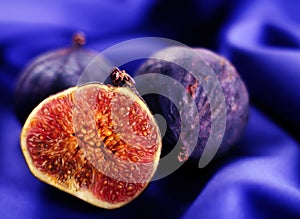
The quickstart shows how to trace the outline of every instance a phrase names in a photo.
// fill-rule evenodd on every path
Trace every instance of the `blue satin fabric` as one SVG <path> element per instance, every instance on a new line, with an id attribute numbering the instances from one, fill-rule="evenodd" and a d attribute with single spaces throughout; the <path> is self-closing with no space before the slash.
<path id="1" fill-rule="evenodd" d="M 274 0 L 231 0 L 227 1 L 215 0 L 186 1 L 178 2 L 171 1 L 131 0 L 91 1 L 75 0 L 58 1 L 48 0 L 37 1 L 5 0 L 0 3 L 0 119 L 0 218 L 193 218 L 300 218 L 300 165 L 299 161 L 300 95 L 300 1 Z M 125 207 L 111 211 L 96 208 L 39 181 L 28 170 L 19 146 L 19 137 L 21 126 L 14 115 L 12 98 L 15 82 L 22 68 L 33 58 L 40 53 L 67 45 L 71 34 L 79 30 L 85 32 L 88 37 L 88 46 L 99 51 L 124 40 L 146 36 L 158 36 L 177 40 L 190 46 L 207 47 L 222 54 L 232 61 L 245 81 L 250 93 L 251 103 L 249 123 L 242 139 L 227 155 L 201 170 L 196 168 L 182 168 L 165 178 L 151 183 L 142 195 Z"/>

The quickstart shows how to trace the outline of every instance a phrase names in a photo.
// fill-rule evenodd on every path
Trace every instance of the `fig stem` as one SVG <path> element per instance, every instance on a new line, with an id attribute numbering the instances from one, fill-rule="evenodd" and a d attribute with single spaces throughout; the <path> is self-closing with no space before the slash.
<path id="1" fill-rule="evenodd" d="M 86 38 L 84 33 L 82 32 L 78 32 L 74 34 L 72 38 L 73 45 L 76 47 L 80 47 L 84 45 L 85 45 L 86 41 Z"/>
<path id="2" fill-rule="evenodd" d="M 119 68 L 115 67 L 112 71 L 110 75 L 112 81 L 115 86 L 120 86 L 126 84 L 130 86 L 132 88 L 135 83 L 134 79 L 127 73 L 126 74 L 125 70 L 120 70 Z"/>

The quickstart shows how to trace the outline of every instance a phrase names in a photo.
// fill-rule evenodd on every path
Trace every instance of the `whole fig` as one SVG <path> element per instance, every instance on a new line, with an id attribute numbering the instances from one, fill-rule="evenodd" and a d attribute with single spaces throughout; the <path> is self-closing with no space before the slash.
<path id="1" fill-rule="evenodd" d="M 247 122 L 248 115 L 249 99 L 247 90 L 241 78 L 233 65 L 225 58 L 209 50 L 201 48 L 196 48 L 190 49 L 198 54 L 204 59 L 203 64 L 199 64 L 199 58 L 195 58 L 187 57 L 185 53 L 179 48 L 167 48 L 145 61 L 138 70 L 135 76 L 142 76 L 149 73 L 156 73 L 173 78 L 184 87 L 185 91 L 191 96 L 192 102 L 180 100 L 180 104 L 184 105 L 185 110 L 181 112 L 172 101 L 164 96 L 182 98 L 182 94 L 175 91 L 172 87 L 165 84 L 159 84 L 165 91 L 165 96 L 154 94 L 148 94 L 143 97 L 154 114 L 160 114 L 165 118 L 167 125 L 165 136 L 163 138 L 163 155 L 172 150 L 178 141 L 180 140 L 182 145 L 180 145 L 181 149 L 178 150 L 178 161 L 182 162 L 190 158 L 191 161 L 200 160 L 210 135 L 212 120 L 221 110 L 219 105 L 213 113 L 208 97 L 207 92 L 203 87 L 201 83 L 191 72 L 201 73 L 204 68 L 210 68 L 222 88 L 225 105 L 224 110 L 226 126 L 224 129 L 224 135 L 216 136 L 220 139 L 221 144 L 217 152 L 217 156 L 229 150 L 230 146 L 237 142 L 242 134 Z M 197 127 L 200 129 L 195 133 L 199 136 L 196 142 L 196 146 L 192 146 L 190 142 L 185 139 L 179 139 L 179 136 L 190 136 L 189 129 L 181 130 L 181 122 L 180 113 L 182 113 L 183 117 L 190 120 L 191 127 Z M 141 88 L 148 85 L 149 81 L 144 84 L 139 84 L 136 86 Z M 192 104 L 196 105 L 197 111 L 192 110 Z M 158 58 L 154 57 L 167 57 L 168 61 Z M 183 63 L 188 69 L 182 67 L 177 63 Z M 209 151 L 215 150 L 212 148 L 205 149 Z"/>
<path id="2" fill-rule="evenodd" d="M 66 48 L 59 49 L 42 54 L 33 60 L 24 70 L 21 74 L 17 82 L 15 93 L 15 108 L 16 114 L 20 122 L 23 124 L 30 113 L 40 102 L 49 96 L 70 87 L 75 86 L 83 71 L 97 54 L 95 51 L 85 49 L 83 46 L 85 43 L 85 37 L 83 33 L 76 33 L 73 37 L 73 45 Z"/>

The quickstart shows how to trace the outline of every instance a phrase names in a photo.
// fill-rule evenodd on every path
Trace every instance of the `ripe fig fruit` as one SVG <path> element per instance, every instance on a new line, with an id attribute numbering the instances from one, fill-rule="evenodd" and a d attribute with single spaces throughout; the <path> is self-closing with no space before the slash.
<path id="1" fill-rule="evenodd" d="M 212 120 L 221 111 L 219 106 L 212 112 L 208 96 L 201 83 L 192 73 L 202 74 L 205 69 L 209 69 L 215 75 L 217 80 L 221 87 L 221 94 L 216 94 L 216 96 L 224 95 L 223 101 L 226 108 L 224 111 L 226 125 L 224 135 L 217 136 L 221 143 L 216 154 L 219 155 L 228 150 L 240 137 L 246 125 L 248 116 L 249 99 L 247 90 L 240 76 L 232 64 L 227 60 L 214 52 L 201 48 L 196 48 L 190 49 L 198 55 L 189 57 L 180 47 L 172 47 L 160 51 L 141 65 L 135 76 L 141 76 L 150 73 L 156 73 L 171 77 L 184 87 L 184 91 L 191 96 L 192 102 L 185 101 L 183 95 L 172 88 L 163 82 L 158 82 L 165 92 L 165 96 L 153 94 L 146 94 L 144 98 L 151 111 L 155 114 L 160 114 L 166 119 L 167 129 L 165 136 L 163 138 L 163 155 L 167 152 L 173 149 L 177 142 L 181 140 L 182 143 L 181 148 L 178 152 L 178 161 L 182 162 L 188 159 L 188 154 L 191 161 L 199 161 L 203 152 L 210 135 Z M 186 136 L 190 135 L 189 131 L 181 130 L 181 123 L 180 112 L 183 113 L 183 117 L 192 123 L 191 127 L 198 125 L 199 129 L 196 133 L 198 140 L 196 140 L 196 146 L 192 147 L 190 142 L 184 139 L 179 139 L 181 132 L 186 132 L 181 136 Z M 196 104 L 197 111 L 189 110 L 182 111 L 167 97 L 173 97 L 177 96 L 185 109 L 192 109 L 192 104 Z M 148 85 L 150 81 L 145 81 L 146 84 L 136 84 L 138 89 Z M 199 54 L 202 58 L 203 62 L 199 62 Z M 212 148 L 205 149 L 212 152 Z M 182 65 L 187 66 L 187 69 L 182 67 Z M 197 115 L 199 119 L 196 119 L 196 113 Z"/>
<path id="2" fill-rule="evenodd" d="M 142 99 L 138 95 L 134 89 L 134 84 L 130 76 L 116 68 L 111 75 L 114 86 L 97 83 L 90 83 L 70 88 L 50 96 L 41 102 L 30 114 L 23 127 L 21 135 L 21 148 L 27 163 L 31 171 L 38 179 L 59 189 L 75 196 L 93 205 L 104 208 L 111 209 L 120 207 L 128 203 L 138 196 L 146 187 L 151 179 L 158 165 L 161 148 L 161 139 L 159 129 L 153 116 Z"/>
<path id="3" fill-rule="evenodd" d="M 76 85 L 78 80 L 86 66 L 96 57 L 97 53 L 94 51 L 86 49 L 82 46 L 85 44 L 85 36 L 81 33 L 76 33 L 73 37 L 73 45 L 69 47 L 55 50 L 42 54 L 33 60 L 24 70 L 17 81 L 15 93 L 15 108 L 16 114 L 20 122 L 23 124 L 29 114 L 42 100 L 51 95 Z"/>

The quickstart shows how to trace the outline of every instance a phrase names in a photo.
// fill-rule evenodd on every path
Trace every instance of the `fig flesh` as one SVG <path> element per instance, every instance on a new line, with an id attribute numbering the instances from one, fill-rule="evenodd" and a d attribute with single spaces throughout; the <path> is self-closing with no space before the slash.
<path id="1" fill-rule="evenodd" d="M 53 95 L 42 101 L 30 114 L 23 127 L 21 135 L 21 147 L 26 161 L 33 175 L 42 181 L 98 207 L 110 209 L 121 207 L 136 198 L 148 185 L 158 165 L 161 148 L 161 139 L 159 129 L 152 115 L 143 100 L 129 86 L 122 86 L 118 87 L 96 83 L 91 83 L 80 86 L 73 87 Z"/>

